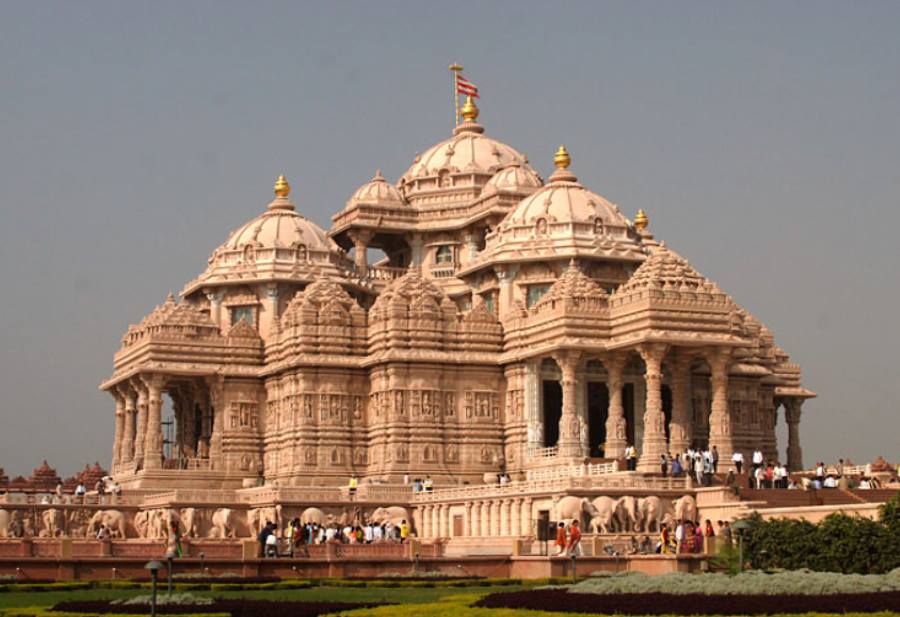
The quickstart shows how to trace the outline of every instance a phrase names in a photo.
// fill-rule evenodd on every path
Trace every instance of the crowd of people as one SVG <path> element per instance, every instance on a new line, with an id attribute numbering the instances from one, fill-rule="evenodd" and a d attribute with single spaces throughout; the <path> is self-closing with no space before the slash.
<path id="1" fill-rule="evenodd" d="M 299 518 L 293 518 L 280 535 L 276 524 L 268 520 L 257 537 L 260 547 L 260 551 L 263 557 L 293 556 L 307 546 L 325 544 L 372 544 L 388 542 L 405 543 L 410 539 L 410 526 L 404 518 L 397 525 L 389 521 L 379 524 L 371 521 L 363 525 L 321 525 L 314 522 L 302 523 Z"/>

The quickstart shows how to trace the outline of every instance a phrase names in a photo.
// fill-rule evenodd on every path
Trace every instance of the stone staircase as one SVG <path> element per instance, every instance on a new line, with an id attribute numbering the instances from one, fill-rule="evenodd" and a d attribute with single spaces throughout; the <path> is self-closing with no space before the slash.
<path id="1" fill-rule="evenodd" d="M 763 502 L 767 508 L 781 508 L 819 506 L 831 506 L 882 503 L 897 495 L 900 491 L 896 489 L 863 490 L 855 489 L 788 490 L 784 489 L 741 489 L 740 494 L 741 501 Z"/>

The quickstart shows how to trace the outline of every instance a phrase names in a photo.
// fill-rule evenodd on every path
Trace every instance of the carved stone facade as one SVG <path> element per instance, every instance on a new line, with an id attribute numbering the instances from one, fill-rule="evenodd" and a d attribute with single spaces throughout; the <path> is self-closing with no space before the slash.
<path id="1" fill-rule="evenodd" d="M 336 485 L 355 475 L 367 484 L 430 476 L 442 483 L 474 483 L 503 472 L 520 477 L 533 470 L 621 458 L 628 444 L 638 447 L 640 471 L 656 471 L 661 454 L 714 445 L 723 461 L 760 447 L 769 458 L 777 456 L 775 429 L 777 409 L 784 406 L 789 426 L 788 464 L 800 467 L 799 405 L 814 394 L 801 386 L 799 369 L 775 343 L 770 332 L 683 258 L 650 235 L 643 211 L 630 221 L 618 207 L 578 183 L 564 147 L 555 154 L 556 170 L 545 183 L 519 151 L 486 136 L 473 104 L 466 115 L 451 137 L 420 154 L 395 186 L 379 174 L 354 193 L 328 233 L 296 211 L 283 176 L 266 211 L 238 229 L 211 256 L 206 270 L 183 289 L 180 303 L 171 296 L 124 335 L 111 377 L 101 387 L 112 395 L 115 432 L 111 470 L 124 486 L 147 488 Z M 477 530 L 487 513 L 498 509 L 501 528 L 519 529 L 526 503 L 518 499 L 466 504 L 460 523 Z M 426 526 L 446 527 L 450 512 L 425 510 Z M 368 250 L 381 250 L 385 257 L 369 265 Z"/>

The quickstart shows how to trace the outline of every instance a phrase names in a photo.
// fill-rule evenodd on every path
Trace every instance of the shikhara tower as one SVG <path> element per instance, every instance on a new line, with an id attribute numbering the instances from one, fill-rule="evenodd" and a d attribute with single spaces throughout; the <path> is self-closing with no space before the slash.
<path id="1" fill-rule="evenodd" d="M 180 303 L 172 295 L 124 335 L 111 377 L 100 386 L 116 400 L 112 471 L 123 485 L 134 488 L 237 487 L 263 479 L 269 485 L 336 485 L 355 473 L 365 482 L 431 476 L 443 484 L 477 482 L 502 470 L 521 478 L 528 471 L 621 456 L 629 442 L 640 451 L 639 470 L 657 470 L 660 454 L 715 444 L 722 459 L 760 447 L 768 458 L 776 458 L 775 423 L 782 406 L 789 428 L 788 467 L 800 469 L 799 425 L 802 401 L 815 395 L 801 386 L 800 370 L 775 343 L 772 332 L 651 233 L 643 210 L 630 221 L 616 206 L 578 182 L 564 146 L 554 156 L 556 169 L 545 182 L 521 152 L 486 135 L 471 97 L 460 110 L 463 120 L 448 138 L 422 152 L 394 185 L 379 173 L 354 192 L 327 232 L 297 211 L 284 176 L 275 184 L 275 198 L 261 214 L 236 230 L 212 254 L 205 270 L 182 289 Z M 174 424 L 164 440 L 163 396 L 171 398 Z M 370 265 L 367 250 L 380 249 L 385 257 Z"/>

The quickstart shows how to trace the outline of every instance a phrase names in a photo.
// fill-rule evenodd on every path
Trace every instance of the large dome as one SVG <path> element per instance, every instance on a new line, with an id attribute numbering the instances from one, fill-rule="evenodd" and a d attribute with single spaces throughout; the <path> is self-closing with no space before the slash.
<path id="1" fill-rule="evenodd" d="M 189 294 L 204 284 L 279 279 L 311 280 L 321 274 L 344 276 L 350 264 L 345 254 L 328 236 L 324 229 L 295 211 L 295 206 L 288 198 L 290 187 L 282 175 L 275 187 L 276 198 L 269 204 L 267 211 L 233 231 L 225 242 L 217 248 L 209 258 L 207 269 L 196 279 L 187 285 L 182 293 Z"/>

